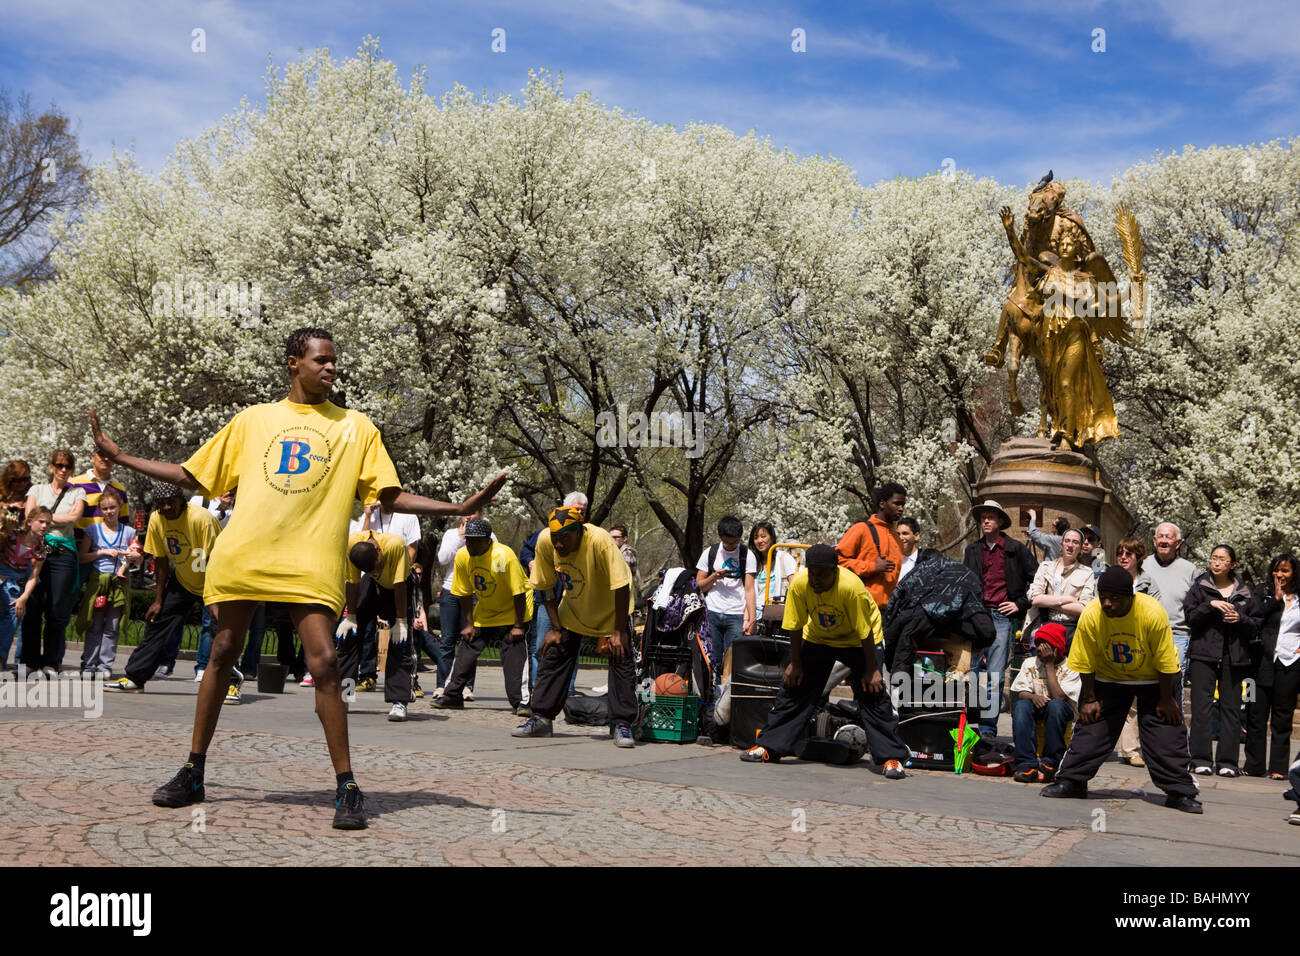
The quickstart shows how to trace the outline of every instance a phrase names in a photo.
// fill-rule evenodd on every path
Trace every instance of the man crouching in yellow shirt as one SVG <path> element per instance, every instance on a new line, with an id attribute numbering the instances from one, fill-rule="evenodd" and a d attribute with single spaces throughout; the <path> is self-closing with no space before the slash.
<path id="1" fill-rule="evenodd" d="M 1134 592 L 1132 575 L 1117 564 L 1102 574 L 1097 585 L 1097 596 L 1080 615 L 1066 665 L 1081 676 L 1078 722 L 1069 747 L 1061 761 L 1055 782 L 1040 792 L 1045 797 L 1086 798 L 1087 783 L 1115 747 L 1135 697 L 1142 754 L 1154 783 L 1167 794 L 1165 806 L 1191 813 L 1203 813 L 1191 775 L 1187 732 L 1174 689 L 1180 670 L 1169 618 L 1159 602 L 1145 594 Z"/>
<path id="2" fill-rule="evenodd" d="M 407 705 L 414 700 L 413 686 L 416 664 L 409 625 L 417 610 L 415 580 L 410 567 L 408 547 L 401 535 L 375 532 L 368 529 L 349 534 L 348 563 L 345 590 L 347 612 L 335 632 L 340 675 L 355 681 L 359 675 L 362 635 L 386 622 L 389 632 L 384 681 L 385 702 L 392 704 L 388 720 L 401 723 L 407 719 Z M 373 507 L 367 505 L 367 518 Z"/>
<path id="3" fill-rule="evenodd" d="M 904 778 L 903 762 L 911 755 L 898 734 L 898 719 L 877 661 L 875 646 L 882 630 L 879 608 L 855 573 L 839 566 L 835 548 L 820 544 L 807 549 L 806 568 L 795 575 L 787 594 L 782 629 L 790 634 L 790 662 L 765 728 L 759 733 L 757 745 L 740 756 L 746 762 L 776 762 L 783 756 L 797 754 L 835 662 L 841 662 L 850 669 L 849 681 L 864 718 L 871 756 L 888 780 Z"/>

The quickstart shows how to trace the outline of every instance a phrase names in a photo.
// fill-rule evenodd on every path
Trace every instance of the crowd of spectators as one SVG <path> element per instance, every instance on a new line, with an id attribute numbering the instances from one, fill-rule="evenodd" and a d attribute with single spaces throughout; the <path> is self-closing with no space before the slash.
<path id="1" fill-rule="evenodd" d="M 1024 542 L 1010 535 L 1011 516 L 989 499 L 971 509 L 975 533 L 961 561 L 978 583 L 993 631 L 991 645 L 968 650 L 961 671 L 987 679 L 993 702 L 980 714 L 979 733 L 986 742 L 997 740 L 999 712 L 1010 710 L 1016 780 L 1050 784 L 1076 751 L 1065 744 L 1071 729 L 1096 723 L 1097 695 L 1116 695 L 1101 674 L 1073 670 L 1088 652 L 1072 652 L 1086 620 L 1088 643 L 1125 615 L 1138 615 L 1149 629 L 1151 666 L 1159 669 L 1165 631 L 1176 666 L 1156 677 L 1111 682 L 1129 689 L 1123 718 L 1106 711 L 1107 730 L 1086 734 L 1092 751 L 1109 743 L 1132 766 L 1150 765 L 1142 740 L 1177 749 L 1177 740 L 1153 729 L 1186 712 L 1187 771 L 1196 775 L 1285 777 L 1293 771 L 1290 740 L 1300 683 L 1300 603 L 1297 599 L 1295 553 L 1276 555 L 1264 580 L 1250 587 L 1230 544 L 1215 544 L 1204 570 L 1181 556 L 1182 532 L 1168 521 L 1155 527 L 1150 555 L 1141 537 L 1121 537 L 1109 564 L 1098 528 L 1056 517 L 1048 534 L 1032 510 Z M 83 643 L 79 672 L 112 675 L 122 626 L 130 614 L 130 576 L 149 559 L 169 559 L 134 526 L 126 489 L 96 451 L 89 470 L 78 476 L 73 452 L 58 448 L 38 481 L 27 461 L 11 461 L 0 475 L 0 667 L 11 673 L 21 664 L 30 678 L 56 676 L 63 668 L 68 631 Z M 398 536 L 409 552 L 403 570 L 411 595 L 412 668 L 431 673 L 437 699 L 452 681 L 450 704 L 473 700 L 478 655 L 486 645 L 474 622 L 474 598 L 453 585 L 462 553 L 516 558 L 523 581 L 533 575 L 540 528 L 516 552 L 501 545 L 478 513 L 443 532 L 438 548 L 429 547 L 415 518 L 376 507 L 352 531 Z M 753 522 L 747 537 L 741 520 L 726 515 L 695 563 L 695 583 L 707 609 L 708 636 L 715 659 L 765 619 L 776 620 L 799 571 L 798 549 L 783 548 L 772 521 Z M 849 526 L 835 547 L 838 563 L 858 578 L 884 617 L 898 582 L 938 553 L 921 547 L 921 523 L 906 514 L 906 490 L 887 483 L 874 494 L 875 511 Z M 526 622 L 514 623 L 504 605 L 490 634 L 523 644 L 510 658 L 513 710 L 526 716 L 538 672 L 538 646 L 548 630 L 546 599 L 561 597 L 562 582 L 529 595 Z M 178 566 L 148 619 L 154 623 L 167 595 L 175 599 L 145 669 L 127 673 L 138 684 L 172 674 L 188 608 L 199 593 Z M 273 607 L 253 626 L 243 665 L 255 670 L 268 622 L 279 631 L 279 659 L 293 679 L 311 683 L 292 631 Z M 376 629 L 394 624 L 373 612 L 358 642 L 357 689 L 373 690 L 378 680 Z M 637 555 L 625 525 L 613 524 L 608 535 L 630 570 L 634 603 L 640 604 Z M 1179 756 L 1157 755 L 1172 805 L 1186 796 L 1177 778 Z M 208 506 L 215 535 L 237 505 L 230 494 Z M 211 620 L 203 610 L 195 680 L 201 679 L 211 638 Z M 1001 688 L 1016 648 L 1027 655 L 1004 702 Z M 585 521 L 588 500 L 575 492 L 563 501 Z M 1077 774 L 1055 781 L 1068 791 Z M 456 666 L 467 647 L 478 651 Z"/>

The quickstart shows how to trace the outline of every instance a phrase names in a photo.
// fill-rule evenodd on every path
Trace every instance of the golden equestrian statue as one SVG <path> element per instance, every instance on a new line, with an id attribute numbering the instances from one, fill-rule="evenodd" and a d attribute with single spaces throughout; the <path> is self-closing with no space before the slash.
<path id="1" fill-rule="evenodd" d="M 1105 340 L 1130 346 L 1140 337 L 1143 320 L 1143 250 L 1137 222 L 1129 210 L 1121 206 L 1117 213 L 1117 229 L 1131 280 L 1127 295 L 1123 295 L 1105 258 L 1097 251 L 1079 215 L 1063 207 L 1064 186 L 1051 182 L 1051 171 L 1030 195 L 1023 229 L 1017 237 L 1010 208 L 1003 207 L 999 214 L 1016 258 L 1012 287 L 1000 316 L 997 342 L 986 353 L 985 362 L 996 367 L 1008 364 L 1011 410 L 1019 416 L 1025 411 L 1016 386 L 1021 357 L 1033 358 L 1040 377 L 1040 420 L 1038 436 L 1077 448 L 1119 435 L 1117 420 L 1101 366 Z M 1127 297 L 1136 334 L 1130 331 L 1121 310 Z"/>

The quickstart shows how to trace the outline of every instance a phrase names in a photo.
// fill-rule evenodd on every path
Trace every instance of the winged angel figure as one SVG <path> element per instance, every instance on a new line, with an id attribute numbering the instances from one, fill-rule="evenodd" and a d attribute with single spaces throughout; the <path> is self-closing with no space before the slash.
<path id="1" fill-rule="evenodd" d="M 1042 222 L 1026 223 L 1026 236 L 1039 232 L 1036 254 L 1031 254 L 1015 231 L 1014 219 L 1008 206 L 999 211 L 1016 259 L 1016 284 L 1004 308 L 998 342 L 985 359 L 1000 365 L 1001 350 L 1009 338 L 1013 355 L 1023 352 L 1035 360 L 1040 376 L 1040 436 L 1077 448 L 1119 435 L 1117 419 L 1101 365 L 1106 341 L 1130 346 L 1137 340 L 1122 312 L 1122 293 L 1106 260 L 1096 250 L 1079 216 L 1059 206 L 1064 190 L 1054 183 L 1045 192 L 1059 192 Z M 1128 296 L 1135 329 L 1141 330 L 1142 248 L 1136 220 L 1126 208 L 1118 210 L 1117 227 L 1132 280 Z M 1023 412 L 1012 380 L 1012 403 L 1018 413 Z"/>

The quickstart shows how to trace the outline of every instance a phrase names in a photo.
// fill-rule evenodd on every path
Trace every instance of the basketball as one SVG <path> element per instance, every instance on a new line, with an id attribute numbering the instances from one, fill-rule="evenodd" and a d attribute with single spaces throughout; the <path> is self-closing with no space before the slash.
<path id="1" fill-rule="evenodd" d="M 656 696 L 687 696 L 689 689 L 688 682 L 682 677 L 674 673 L 665 673 L 654 680 L 654 692 Z"/>

